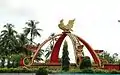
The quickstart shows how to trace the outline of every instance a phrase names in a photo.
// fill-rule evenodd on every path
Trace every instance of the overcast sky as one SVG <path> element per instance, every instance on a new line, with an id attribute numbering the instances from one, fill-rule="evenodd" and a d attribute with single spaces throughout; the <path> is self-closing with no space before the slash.
<path id="1" fill-rule="evenodd" d="M 63 18 L 65 21 L 66 24 L 68 20 L 71 19 L 75 18 L 76 20 L 73 29 L 74 30 L 73 33 L 83 38 L 95 49 L 101 49 L 107 51 L 112 54 L 115 53 L 119 53 L 120 56 L 120 24 L 118 21 L 120 18 L 120 0 L 0 0 L 0 30 L 1 30 L 3 25 L 7 23 L 11 23 L 15 25 L 17 31 L 22 32 L 22 28 L 26 26 L 25 23 L 26 21 L 31 20 L 36 20 L 40 22 L 41 23 L 37 26 L 40 28 L 44 30 L 44 31 L 41 32 L 42 37 L 35 40 L 36 42 L 40 43 L 48 37 L 53 32 L 57 34 L 61 32 L 61 31 L 58 27 L 59 20 Z"/>

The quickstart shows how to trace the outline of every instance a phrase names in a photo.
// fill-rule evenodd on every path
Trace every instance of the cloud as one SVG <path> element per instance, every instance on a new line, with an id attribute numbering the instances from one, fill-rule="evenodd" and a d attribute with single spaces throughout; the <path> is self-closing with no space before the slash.
<path id="1" fill-rule="evenodd" d="M 92 0 L 83 0 L 85 1 L 79 0 L 81 1 L 73 0 L 0 0 L 0 23 L 4 21 L 9 20 L 19 26 L 16 27 L 18 28 L 19 30 L 21 25 L 21 28 L 24 27 L 25 20 L 26 21 L 30 19 L 34 19 L 40 21 L 40 25 L 37 25 L 45 31 L 41 32 L 43 33 L 42 37 L 44 37 L 42 40 L 48 36 L 51 32 L 55 32 L 59 31 L 58 27 L 57 26 L 58 23 L 61 18 L 65 19 L 65 21 L 67 21 L 72 18 L 76 18 L 76 23 L 74 27 L 74 33 L 75 33 L 83 37 L 87 42 L 91 44 L 93 48 L 98 49 L 103 49 L 108 51 L 111 50 L 111 52 L 119 52 L 120 48 L 119 47 L 119 42 L 120 42 L 119 38 L 120 26 L 118 22 L 117 24 L 117 18 L 118 20 L 120 16 L 120 12 L 119 7 L 120 9 L 119 1 L 115 0 L 98 0 L 100 1 Z M 50 28 L 49 26 L 50 24 Z M 116 40 L 113 40 L 114 39 Z"/>
<path id="2" fill-rule="evenodd" d="M 7 6 L 8 3 L 7 0 L 0 0 L 0 8 L 3 7 Z"/>
<path id="3" fill-rule="evenodd" d="M 8 14 L 12 16 L 22 16 L 32 18 L 34 18 L 35 14 L 35 12 L 33 8 L 30 4 L 31 4 L 31 1 L 25 0 L 0 0 L 0 14 Z"/>

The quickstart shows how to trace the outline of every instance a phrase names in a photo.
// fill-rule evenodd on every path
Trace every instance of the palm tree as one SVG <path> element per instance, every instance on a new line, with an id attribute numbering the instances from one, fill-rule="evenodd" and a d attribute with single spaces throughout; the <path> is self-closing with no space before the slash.
<path id="1" fill-rule="evenodd" d="M 34 37 L 39 36 L 41 37 L 40 33 L 37 31 L 41 31 L 43 29 L 37 28 L 36 29 L 36 25 L 40 22 L 32 20 L 31 20 L 28 22 L 25 23 L 29 26 L 24 28 L 24 32 L 26 36 L 29 34 L 30 34 L 30 38 L 31 44 L 32 44 Z"/>
<path id="2" fill-rule="evenodd" d="M 45 52 L 48 52 L 45 54 L 46 60 L 50 55 L 51 53 L 55 42 L 55 38 L 53 38 L 55 35 L 55 33 L 52 33 L 49 37 L 53 39 L 51 40 L 49 46 L 46 48 Z"/>
<path id="3" fill-rule="evenodd" d="M 36 59 L 38 60 L 36 61 L 43 60 L 41 61 L 45 60 L 41 57 L 44 55 L 44 50 L 42 48 L 38 54 Z"/>
<path id="4" fill-rule="evenodd" d="M 2 65 L 4 68 L 4 65 L 6 57 L 9 57 L 7 59 L 9 58 L 12 53 L 16 53 L 17 52 L 16 47 L 17 42 L 16 37 L 17 32 L 13 29 L 14 25 L 6 23 L 8 24 L 4 25 L 4 29 L 5 27 L 6 29 L 1 31 L 1 33 L 0 38 L 1 36 L 0 45 L 0 54 L 2 57 Z M 9 60 L 8 59 L 8 64 L 9 64 Z"/>
<path id="5" fill-rule="evenodd" d="M 19 52 L 20 53 L 24 54 L 24 52 L 27 56 L 29 53 L 29 52 L 25 47 L 25 45 L 29 43 L 28 38 L 24 35 L 26 34 L 21 34 L 16 36 L 17 38 L 18 43 L 17 48 L 17 49 Z"/>
<path id="6" fill-rule="evenodd" d="M 52 34 L 48 37 L 51 37 L 52 39 L 50 43 L 52 45 L 54 45 L 55 39 L 56 38 L 53 38 L 55 35 L 55 33 L 50 33 Z"/>
<path id="7" fill-rule="evenodd" d="M 20 46 L 22 46 L 28 43 L 28 40 L 26 36 L 24 35 L 26 34 L 19 34 L 21 35 L 17 35 L 18 43 L 19 41 Z"/>
<path id="8" fill-rule="evenodd" d="M 6 23 L 8 24 L 4 25 L 4 29 L 5 27 L 6 29 L 1 31 L 1 36 L 0 34 L 1 38 L 0 45 L 4 51 L 3 52 L 2 51 L 2 55 L 3 53 L 4 52 L 5 55 L 7 55 L 13 52 L 13 53 L 17 52 L 14 50 L 16 50 L 16 46 L 17 42 L 16 36 L 17 32 L 13 29 L 14 25 Z"/>

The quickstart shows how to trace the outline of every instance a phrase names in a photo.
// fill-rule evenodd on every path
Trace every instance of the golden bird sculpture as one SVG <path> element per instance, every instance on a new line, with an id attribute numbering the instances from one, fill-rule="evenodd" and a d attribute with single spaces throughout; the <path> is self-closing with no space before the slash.
<path id="1" fill-rule="evenodd" d="M 74 31 L 72 30 L 75 19 L 71 20 L 69 20 L 67 26 L 66 24 L 65 26 L 63 21 L 65 20 L 61 19 L 59 24 L 58 25 L 59 28 L 65 32 L 67 32 Z"/>

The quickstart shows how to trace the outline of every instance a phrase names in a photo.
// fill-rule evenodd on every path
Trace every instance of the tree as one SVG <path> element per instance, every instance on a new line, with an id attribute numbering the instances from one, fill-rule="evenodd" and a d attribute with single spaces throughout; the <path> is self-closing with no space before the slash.
<path id="1" fill-rule="evenodd" d="M 28 40 L 26 36 L 24 35 L 26 34 L 19 34 L 21 35 L 17 35 L 18 43 L 19 41 L 20 46 L 22 46 L 26 44 L 28 44 Z"/>
<path id="2" fill-rule="evenodd" d="M 46 49 L 45 52 L 48 52 L 45 54 L 46 60 L 50 55 L 51 53 L 54 45 L 55 39 L 56 38 L 52 38 L 55 36 L 55 33 L 52 33 L 49 37 L 53 39 L 51 40 L 49 45 Z"/>
<path id="3" fill-rule="evenodd" d="M 112 56 L 113 62 L 116 63 L 117 63 L 118 59 L 118 54 L 116 53 L 115 52 Z"/>
<path id="4" fill-rule="evenodd" d="M 118 59 L 117 56 L 119 55 L 116 53 L 112 54 L 114 55 L 109 55 L 111 54 L 106 51 L 104 52 L 103 53 L 99 55 L 100 59 L 104 59 L 108 61 L 108 63 L 117 63 Z"/>
<path id="5" fill-rule="evenodd" d="M 16 49 L 16 44 L 18 43 L 16 37 L 17 31 L 16 31 L 12 28 L 14 28 L 14 25 L 6 23 L 8 24 L 4 25 L 4 29 L 5 27 L 6 29 L 1 31 L 1 38 L 0 45 L 2 52 L 3 55 L 8 55 L 12 53 L 16 53 L 17 52 Z"/>
<path id="6" fill-rule="evenodd" d="M 29 52 L 24 46 L 29 43 L 27 37 L 26 38 L 25 34 L 19 34 L 21 35 L 17 35 L 17 39 L 18 43 L 17 48 L 18 52 L 21 53 L 28 55 L 29 53 Z"/>
<path id="7" fill-rule="evenodd" d="M 24 32 L 26 36 L 29 34 L 30 34 L 30 38 L 31 44 L 32 44 L 34 37 L 39 36 L 41 37 L 40 33 L 37 31 L 41 31 L 43 29 L 37 28 L 36 29 L 36 25 L 40 22 L 37 21 L 37 22 L 33 20 L 31 20 L 28 22 L 25 23 L 29 26 L 24 28 Z"/>
<path id="8" fill-rule="evenodd" d="M 38 54 L 36 60 L 37 58 L 37 61 L 43 60 L 41 61 L 45 60 L 41 57 L 44 55 L 44 51 L 45 50 L 41 49 Z"/>
<path id="9" fill-rule="evenodd" d="M 14 27 L 14 25 L 6 23 L 8 24 L 4 25 L 5 30 L 2 30 L 1 33 L 0 38 L 1 36 L 0 43 L 0 54 L 2 58 L 2 67 L 4 67 L 4 65 L 6 57 L 7 57 L 8 61 L 8 65 L 10 63 L 9 59 L 11 54 L 13 53 L 17 53 L 16 46 L 17 42 L 16 37 L 17 32 L 13 29 Z"/>
<path id="10" fill-rule="evenodd" d="M 67 71 L 69 70 L 69 66 L 70 64 L 69 59 L 70 61 L 68 54 L 69 56 L 68 47 L 67 41 L 65 41 L 63 47 L 62 60 L 62 70 Z"/>
<path id="11" fill-rule="evenodd" d="M 120 59 L 119 58 L 117 62 L 118 62 L 119 65 L 120 63 Z"/>
<path id="12" fill-rule="evenodd" d="M 52 38 L 55 36 L 55 33 L 52 33 L 49 37 L 53 39 L 50 41 L 51 46 L 52 45 L 54 45 L 55 39 L 56 38 Z"/>

